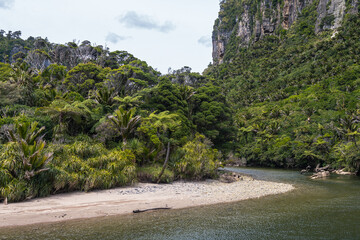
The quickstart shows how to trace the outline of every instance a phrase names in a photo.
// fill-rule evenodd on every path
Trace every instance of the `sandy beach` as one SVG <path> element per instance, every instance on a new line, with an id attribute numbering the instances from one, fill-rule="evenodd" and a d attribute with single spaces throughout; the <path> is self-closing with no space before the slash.
<path id="1" fill-rule="evenodd" d="M 255 180 L 251 181 L 239 181 L 232 183 L 224 183 L 212 180 L 203 182 L 177 182 L 170 184 L 163 184 L 159 185 L 155 184 L 141 183 L 131 187 L 119 188 L 108 190 L 96 191 L 87 193 L 81 192 L 55 195 L 45 198 L 41 198 L 19 203 L 12 203 L 8 205 L 0 205 L 0 227 L 18 226 L 25 225 L 49 222 L 56 222 L 77 219 L 110 216 L 110 215 L 133 214 L 133 210 L 141 210 L 153 208 L 162 208 L 166 207 L 174 209 L 221 203 L 238 201 L 253 198 L 257 198 L 268 195 L 284 193 L 295 188 L 291 185 L 287 184 Z"/>

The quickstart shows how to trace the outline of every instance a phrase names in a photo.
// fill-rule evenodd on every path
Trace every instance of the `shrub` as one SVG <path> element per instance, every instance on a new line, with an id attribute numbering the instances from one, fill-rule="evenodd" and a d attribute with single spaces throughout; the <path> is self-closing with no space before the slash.
<path id="1" fill-rule="evenodd" d="M 220 159 L 221 155 L 216 149 L 211 149 L 211 145 L 210 141 L 200 134 L 196 134 L 195 139 L 189 142 L 183 147 L 181 149 L 184 155 L 179 161 L 175 163 L 175 170 L 178 176 L 183 179 L 192 179 L 199 180 L 210 177 L 211 178 L 216 176 L 216 168 L 220 167 L 220 163 L 218 159 Z"/>
<path id="2" fill-rule="evenodd" d="M 138 168 L 137 173 L 138 180 L 141 182 L 149 182 L 156 183 L 161 172 L 162 168 L 161 166 L 157 165 L 153 166 L 150 166 Z M 165 170 L 160 179 L 160 182 L 163 183 L 169 183 L 173 181 L 174 179 L 174 173 L 168 169 L 165 169 Z"/>
<path id="3" fill-rule="evenodd" d="M 135 155 L 129 150 L 122 151 L 118 149 L 108 150 L 100 143 L 95 144 L 90 141 L 77 141 L 72 144 L 64 145 L 53 145 L 55 156 L 52 167 L 56 175 L 56 179 L 54 181 L 54 187 L 55 191 L 66 191 L 81 190 L 88 191 L 96 189 L 106 189 L 126 185 L 132 183 L 136 177 L 135 168 Z"/>

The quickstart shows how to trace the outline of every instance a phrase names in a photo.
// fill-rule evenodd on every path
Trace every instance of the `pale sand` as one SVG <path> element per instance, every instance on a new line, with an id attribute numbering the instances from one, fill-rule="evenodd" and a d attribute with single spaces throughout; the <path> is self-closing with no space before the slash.
<path id="1" fill-rule="evenodd" d="M 82 192 L 55 195 L 50 197 L 32 200 L 19 203 L 12 203 L 8 205 L 0 205 L 0 227 L 17 226 L 49 222 L 56 222 L 68 220 L 134 213 L 131 212 L 138 209 L 142 210 L 152 208 L 158 208 L 167 207 L 175 209 L 229 202 L 233 202 L 253 198 L 257 198 L 268 195 L 283 193 L 294 189 L 293 185 L 287 184 L 255 180 L 253 181 L 240 181 L 232 183 L 223 183 L 216 181 L 194 182 L 177 182 L 170 184 L 160 184 L 162 185 L 140 183 L 133 187 L 119 188 L 86 193 Z"/>

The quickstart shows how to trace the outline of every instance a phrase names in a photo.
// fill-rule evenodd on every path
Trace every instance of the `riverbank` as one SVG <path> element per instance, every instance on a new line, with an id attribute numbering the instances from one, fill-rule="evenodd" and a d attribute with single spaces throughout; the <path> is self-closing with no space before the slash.
<path id="1" fill-rule="evenodd" d="M 109 216 L 113 215 L 132 214 L 133 210 L 141 210 L 153 208 L 170 208 L 175 209 L 222 203 L 232 202 L 275 194 L 285 193 L 294 189 L 292 185 L 288 184 L 254 180 L 252 181 L 239 181 L 231 183 L 224 183 L 214 180 L 202 182 L 177 182 L 170 184 L 156 184 L 140 183 L 132 187 L 120 188 L 108 190 L 96 191 L 87 193 L 81 192 L 55 195 L 50 197 L 32 200 L 19 203 L 14 203 L 7 205 L 0 205 L 0 227 L 20 226 L 25 225 L 49 222 L 55 222 L 78 219 Z"/>

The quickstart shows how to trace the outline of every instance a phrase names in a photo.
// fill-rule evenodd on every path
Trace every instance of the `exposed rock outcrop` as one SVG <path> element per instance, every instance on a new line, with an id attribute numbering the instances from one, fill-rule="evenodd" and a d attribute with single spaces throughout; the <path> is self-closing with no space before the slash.
<path id="1" fill-rule="evenodd" d="M 239 21 L 238 25 L 238 29 L 237 36 L 241 39 L 241 43 L 245 45 L 249 44 L 249 43 L 251 39 L 252 31 L 250 22 L 251 20 L 249 12 L 249 6 L 245 6 L 244 8 L 244 12 L 241 19 Z"/>
<path id="2" fill-rule="evenodd" d="M 283 19 L 282 24 L 283 29 L 289 29 L 292 24 L 294 23 L 298 16 L 301 11 L 305 5 L 306 3 L 307 5 L 309 1 L 301 1 L 301 2 L 298 0 L 284 0 L 284 6 L 282 12 Z"/>
<path id="3" fill-rule="evenodd" d="M 231 32 L 218 32 L 220 33 L 215 36 L 213 34 L 213 56 L 214 62 L 218 63 L 219 64 L 223 63 L 223 60 L 225 52 L 225 48 L 230 38 Z"/>
<path id="4" fill-rule="evenodd" d="M 318 33 L 322 31 L 322 30 L 331 29 L 335 29 L 341 26 L 341 22 L 343 19 L 345 12 L 346 7 L 345 0 L 320 0 L 317 9 L 318 15 L 317 20 L 315 26 L 315 32 Z"/>
<path id="5" fill-rule="evenodd" d="M 234 47 L 234 44 L 239 47 L 245 47 L 254 42 L 258 41 L 268 35 L 273 35 L 278 33 L 280 29 L 288 30 L 298 19 L 306 7 L 312 7 L 314 12 L 316 8 L 317 15 L 316 22 L 314 22 L 316 34 L 324 30 L 334 30 L 341 26 L 342 21 L 346 13 L 358 14 L 358 0 L 351 0 L 351 4 L 346 4 L 346 0 L 281 0 L 277 1 L 261 0 L 256 2 L 252 1 L 236 0 L 223 0 L 220 4 L 220 10 L 219 17 L 215 22 L 212 40 L 213 40 L 213 58 L 214 64 L 219 64 L 223 63 L 229 45 L 232 45 L 231 51 Z"/>

